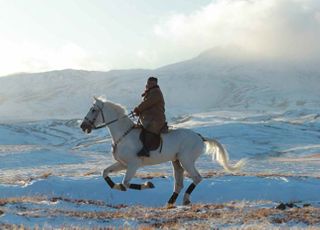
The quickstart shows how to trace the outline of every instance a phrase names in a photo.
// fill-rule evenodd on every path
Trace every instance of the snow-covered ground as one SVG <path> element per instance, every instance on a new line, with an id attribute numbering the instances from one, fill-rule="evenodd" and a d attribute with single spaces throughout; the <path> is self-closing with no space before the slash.
<path id="1" fill-rule="evenodd" d="M 102 170 L 113 162 L 110 150 L 111 141 L 108 131 L 104 129 L 95 131 L 90 135 L 86 135 L 79 129 L 80 119 L 72 120 L 47 120 L 31 122 L 19 122 L 0 125 L 0 214 L 0 225 L 4 227 L 8 224 L 22 224 L 28 227 L 47 227 L 76 226 L 82 227 L 113 226 L 123 227 L 157 226 L 163 219 L 141 219 L 137 216 L 127 216 L 122 214 L 133 212 L 132 207 L 151 213 L 163 208 L 171 194 L 173 187 L 172 169 L 170 163 L 144 168 L 138 171 L 138 177 L 133 180 L 141 183 L 150 180 L 156 185 L 152 190 L 122 192 L 113 190 L 108 187 L 101 176 Z M 225 145 L 230 155 L 231 163 L 245 157 L 249 159 L 247 166 L 236 175 L 229 175 L 206 155 L 202 155 L 197 162 L 197 167 L 205 178 L 192 194 L 193 204 L 231 204 L 248 208 L 254 207 L 258 210 L 264 207 L 272 210 L 281 202 L 292 203 L 301 207 L 306 204 L 316 208 L 320 207 L 319 189 L 320 185 L 320 147 L 319 143 L 320 131 L 320 110 L 300 111 L 296 110 L 282 113 L 229 112 L 225 111 L 200 113 L 174 117 L 169 124 L 176 127 L 188 127 L 206 136 L 215 138 Z M 280 225 L 271 221 L 267 227 L 288 226 L 308 227 L 303 221 L 295 223 L 285 222 Z M 226 226 L 223 219 L 208 225 L 225 227 L 246 226 L 240 221 Z M 177 201 L 177 212 L 190 211 L 187 207 L 181 206 L 181 196 Z M 112 175 L 115 181 L 121 182 L 122 173 Z M 191 181 L 187 178 L 185 182 L 186 187 Z M 259 224 L 259 222 L 252 221 L 247 224 Z M 94 213 L 99 216 L 90 216 Z M 209 209 L 202 206 L 203 210 Z"/>

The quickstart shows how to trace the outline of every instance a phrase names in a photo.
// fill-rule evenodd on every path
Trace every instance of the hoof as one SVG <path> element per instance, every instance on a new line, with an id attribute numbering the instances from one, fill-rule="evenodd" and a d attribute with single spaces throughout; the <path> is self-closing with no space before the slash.
<path id="1" fill-rule="evenodd" d="M 146 184 L 147 188 L 152 188 L 150 189 L 155 188 L 154 184 L 151 182 L 147 182 Z"/>
<path id="2" fill-rule="evenodd" d="M 183 205 L 187 205 L 186 206 L 191 204 L 191 201 L 189 200 L 184 200 L 183 203 Z"/>
<path id="3" fill-rule="evenodd" d="M 121 191 L 126 191 L 127 190 L 125 186 L 122 184 L 115 184 L 114 189 Z"/>
<path id="4" fill-rule="evenodd" d="M 175 205 L 170 203 L 169 203 L 168 202 L 166 207 L 167 209 L 171 209 L 175 208 Z"/>
<path id="5" fill-rule="evenodd" d="M 121 191 L 126 191 L 127 190 L 125 186 L 122 184 L 119 185 Z"/>

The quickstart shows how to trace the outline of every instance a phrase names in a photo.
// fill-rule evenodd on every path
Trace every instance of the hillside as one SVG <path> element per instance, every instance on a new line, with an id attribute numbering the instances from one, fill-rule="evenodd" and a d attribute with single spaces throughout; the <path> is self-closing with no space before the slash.
<path id="1" fill-rule="evenodd" d="M 80 118 L 86 113 L 94 95 L 104 95 L 111 100 L 126 105 L 128 109 L 132 109 L 140 100 L 140 95 L 144 88 L 146 78 L 151 74 L 159 77 L 160 84 L 165 96 L 168 117 L 189 113 L 217 110 L 257 110 L 261 111 L 278 110 L 282 111 L 295 109 L 316 108 L 320 106 L 320 68 L 313 64 L 306 62 L 296 62 L 269 60 L 253 60 L 249 58 L 241 58 L 235 55 L 223 54 L 214 49 L 205 52 L 194 58 L 183 62 L 177 63 L 152 70 L 137 69 L 133 70 L 115 70 L 107 72 L 102 72 L 75 70 L 65 70 L 28 74 L 19 74 L 0 78 L 1 91 L 0 96 L 0 121 L 21 120 L 39 120 L 49 118 Z"/>

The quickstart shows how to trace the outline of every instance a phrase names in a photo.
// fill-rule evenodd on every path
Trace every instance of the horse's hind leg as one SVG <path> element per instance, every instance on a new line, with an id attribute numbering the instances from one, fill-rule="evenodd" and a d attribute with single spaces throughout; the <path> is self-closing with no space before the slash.
<path id="1" fill-rule="evenodd" d="M 136 190 L 140 190 L 154 188 L 154 186 L 151 182 L 147 182 L 143 184 L 135 184 L 129 183 L 131 179 L 132 179 L 136 172 L 138 168 L 137 166 L 130 166 L 132 165 L 128 166 L 125 176 L 123 180 L 123 184 L 128 188 Z"/>
<path id="2" fill-rule="evenodd" d="M 184 170 L 181 165 L 179 161 L 180 160 L 175 160 L 177 161 L 172 161 L 172 163 L 174 171 L 174 176 L 175 180 L 174 191 L 167 204 L 168 209 L 169 208 L 173 207 L 174 203 L 175 203 L 178 196 L 180 192 L 183 187 L 183 176 Z"/>
<path id="3" fill-rule="evenodd" d="M 185 170 L 186 170 L 193 181 L 193 182 L 187 189 L 184 195 L 183 201 L 183 205 L 187 205 L 191 203 L 190 200 L 190 196 L 196 186 L 201 182 L 202 178 L 201 176 L 195 167 L 194 162 L 186 161 L 188 162 L 181 162 Z"/>
<path id="4" fill-rule="evenodd" d="M 109 174 L 110 173 L 119 171 L 125 169 L 126 167 L 122 164 L 118 162 L 115 163 L 107 168 L 103 171 L 103 176 L 105 180 L 110 187 L 110 188 L 115 189 L 122 191 L 126 191 L 126 189 L 122 184 L 118 184 L 114 183 L 110 177 L 108 176 Z"/>

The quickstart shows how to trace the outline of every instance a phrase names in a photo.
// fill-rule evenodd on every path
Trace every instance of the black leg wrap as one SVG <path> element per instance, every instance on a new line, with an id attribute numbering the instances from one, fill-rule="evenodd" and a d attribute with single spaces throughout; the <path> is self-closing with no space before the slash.
<path id="1" fill-rule="evenodd" d="M 179 194 L 175 192 L 174 192 L 168 202 L 170 204 L 174 204 Z"/>
<path id="2" fill-rule="evenodd" d="M 107 177 L 104 178 L 108 185 L 112 188 L 116 185 L 115 184 L 111 179 L 111 178 L 107 176 Z"/>
<path id="3" fill-rule="evenodd" d="M 190 183 L 190 185 L 186 191 L 186 193 L 190 195 L 196 186 L 193 182 L 191 185 Z"/>
<path id="4" fill-rule="evenodd" d="M 130 184 L 129 188 L 132 189 L 139 190 L 143 189 L 142 188 L 141 184 Z"/>

